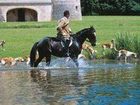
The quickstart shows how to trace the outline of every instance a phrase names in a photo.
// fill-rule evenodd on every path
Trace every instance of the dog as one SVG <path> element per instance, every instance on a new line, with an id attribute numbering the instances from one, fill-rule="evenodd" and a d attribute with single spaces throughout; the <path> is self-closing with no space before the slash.
<path id="1" fill-rule="evenodd" d="M 108 43 L 102 44 L 102 50 L 103 48 L 102 52 L 104 56 L 105 54 L 105 50 L 108 49 L 113 50 L 117 52 L 119 51 L 116 49 L 115 40 L 113 39 L 112 38 L 111 43 Z"/>
<path id="2" fill-rule="evenodd" d="M 81 53 L 78 55 L 78 59 L 87 59 L 85 55 Z"/>
<path id="3" fill-rule="evenodd" d="M 113 47 L 116 51 L 115 40 L 113 39 L 112 38 L 111 43 L 107 43 L 103 44 L 102 45 L 103 50 L 108 49 L 113 49 Z"/>
<path id="4" fill-rule="evenodd" d="M 85 44 L 85 42 L 82 46 L 82 50 L 87 50 L 89 53 L 91 57 L 95 56 L 95 55 L 97 52 L 97 50 L 94 50 L 92 46 L 88 44 Z"/>
<path id="5" fill-rule="evenodd" d="M 92 46 L 86 43 L 85 42 L 82 46 L 82 50 L 80 55 L 79 53 L 78 59 L 83 58 L 83 59 L 87 59 L 85 55 L 81 53 L 84 51 L 85 50 L 89 53 L 91 60 L 92 58 L 96 58 L 95 55 L 96 57 L 97 50 L 94 50 Z"/>
<path id="6" fill-rule="evenodd" d="M 18 57 L 14 59 L 16 60 L 14 61 L 19 62 L 24 62 L 24 58 L 20 57 Z"/>
<path id="7" fill-rule="evenodd" d="M 26 56 L 25 60 L 27 65 L 30 65 L 30 57 L 28 56 Z"/>
<path id="8" fill-rule="evenodd" d="M 3 49 L 4 47 L 5 42 L 6 44 L 5 40 L 1 40 L 0 43 L 0 45 Z"/>
<path id="9" fill-rule="evenodd" d="M 131 57 L 135 57 L 136 59 L 137 55 L 137 54 L 133 52 L 125 50 L 126 49 L 123 49 L 118 51 L 118 55 L 117 58 L 119 59 L 123 57 L 125 60 L 126 61 L 129 59 L 131 59 Z"/>
<path id="10" fill-rule="evenodd" d="M 6 65 L 12 66 L 16 64 L 16 60 L 14 58 L 10 57 L 4 57 L 6 58 L 1 58 L 1 64 Z"/>

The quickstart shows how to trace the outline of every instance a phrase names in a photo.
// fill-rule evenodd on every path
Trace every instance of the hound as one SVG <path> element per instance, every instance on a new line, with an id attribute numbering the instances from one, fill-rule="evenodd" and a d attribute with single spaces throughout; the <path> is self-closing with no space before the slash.
<path id="1" fill-rule="evenodd" d="M 24 56 L 26 57 L 21 57 L 15 58 L 16 61 L 21 62 L 26 62 L 27 65 L 31 64 L 30 63 L 30 57 L 28 56 Z"/>
<path id="2" fill-rule="evenodd" d="M 6 44 L 5 40 L 1 40 L 0 43 L 0 45 L 3 49 L 4 47 L 5 42 Z"/>
<path id="3" fill-rule="evenodd" d="M 24 59 L 22 57 L 18 57 L 14 59 L 16 60 L 14 61 L 20 62 L 24 62 Z"/>
<path id="4" fill-rule="evenodd" d="M 108 49 L 115 50 L 117 52 L 119 51 L 116 49 L 115 40 L 113 39 L 112 38 L 111 43 L 108 43 L 102 44 L 103 51 L 102 52 L 104 56 L 105 54 L 105 50 Z"/>
<path id="5" fill-rule="evenodd" d="M 81 59 L 87 59 L 85 55 L 81 53 L 85 50 L 87 50 L 89 53 L 92 59 L 94 57 L 97 52 L 97 50 L 94 50 L 93 47 L 88 44 L 83 43 L 85 44 L 82 45 L 82 49 L 81 52 L 78 56 L 78 60 L 79 59 L 83 58 Z"/>
<path id="6" fill-rule="evenodd" d="M 92 56 L 96 54 L 97 52 L 97 50 L 94 50 L 92 46 L 89 45 L 84 43 L 82 46 L 83 51 L 84 50 L 87 50 L 90 54 Z"/>
<path id="7" fill-rule="evenodd" d="M 30 57 L 26 57 L 26 59 L 25 60 L 27 65 L 31 64 L 30 63 Z"/>
<path id="8" fill-rule="evenodd" d="M 16 62 L 14 58 L 10 57 L 5 57 L 7 58 L 1 58 L 1 64 L 5 65 L 9 65 L 10 66 L 11 65 L 12 66 L 16 64 Z"/>
<path id="9" fill-rule="evenodd" d="M 103 44 L 102 45 L 103 50 L 108 49 L 113 49 L 113 47 L 116 51 L 115 42 L 115 40 L 113 39 L 112 38 L 111 43 L 107 43 Z"/>
<path id="10" fill-rule="evenodd" d="M 136 59 L 137 55 L 137 54 L 133 52 L 125 50 L 126 49 L 123 49 L 118 51 L 118 56 L 117 57 L 119 60 L 122 56 L 125 60 L 126 62 L 128 58 L 135 57 Z"/>
<path id="11" fill-rule="evenodd" d="M 78 59 L 87 59 L 85 55 L 81 53 L 78 55 Z"/>

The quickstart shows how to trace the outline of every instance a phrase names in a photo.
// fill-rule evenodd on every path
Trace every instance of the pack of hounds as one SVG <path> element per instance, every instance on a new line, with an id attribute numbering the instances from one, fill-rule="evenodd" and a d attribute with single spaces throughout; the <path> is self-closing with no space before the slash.
<path id="1" fill-rule="evenodd" d="M 12 58 L 14 57 L 8 57 L 0 58 L 0 64 L 4 65 L 8 65 L 12 66 L 15 65 L 20 62 L 26 62 L 27 66 L 29 64 L 30 60 L 29 56 L 25 57 L 24 58 L 22 57 Z M 6 41 L 4 40 L 0 40 L 0 43 L 1 51 L 5 51 L 4 46 L 6 43 Z"/>
<path id="2" fill-rule="evenodd" d="M 112 49 L 117 52 L 117 56 L 116 59 L 121 60 L 125 60 L 123 61 L 127 62 L 127 60 L 131 60 L 133 58 L 137 58 L 137 54 L 135 52 L 129 51 L 125 49 L 123 49 L 117 50 L 115 45 L 115 41 L 113 38 L 110 43 L 105 43 L 101 45 L 101 46 L 103 50 L 102 51 L 103 55 L 105 55 L 105 50 L 108 49 Z M 97 52 L 97 50 L 94 50 L 93 47 L 87 44 L 83 44 L 82 48 L 83 50 L 87 50 L 90 54 L 91 56 L 92 54 L 95 58 L 95 56 Z M 82 58 L 86 59 L 85 55 L 81 54 L 80 54 L 78 58 Z"/>
<path id="3" fill-rule="evenodd" d="M 125 49 L 117 50 L 115 46 L 115 41 L 113 40 L 112 39 L 110 43 L 105 43 L 101 45 L 101 46 L 103 50 L 104 51 L 102 51 L 104 56 L 105 53 L 103 52 L 107 49 L 114 49 L 118 54 L 117 53 L 117 58 L 115 59 L 124 59 L 125 63 L 128 59 L 129 60 L 134 57 L 135 58 L 137 58 L 137 54 L 134 52 L 129 51 Z M 19 57 L 15 58 L 11 57 L 0 58 L 0 64 L 5 65 L 16 65 L 18 63 L 22 62 L 26 62 L 27 66 L 28 64 L 29 66 L 30 60 L 29 56 L 25 56 L 27 57 L 22 58 L 24 57 Z M 85 50 L 88 52 L 91 57 L 92 58 L 96 58 L 96 53 L 98 53 L 97 50 L 93 49 L 93 48 L 90 44 L 84 43 L 82 46 L 82 50 L 80 55 L 79 53 L 78 59 L 87 59 L 87 58 L 82 52 Z M 0 46 L 2 49 L 2 51 L 5 51 L 4 46 L 6 42 L 5 40 L 1 40 L 0 42 Z"/>
<path id="4" fill-rule="evenodd" d="M 137 54 L 135 52 L 129 51 L 125 49 L 123 49 L 117 50 L 115 45 L 115 41 L 113 40 L 112 39 L 110 44 L 103 44 L 102 47 L 104 51 L 106 48 L 114 49 L 118 54 L 117 57 L 117 59 L 124 59 L 126 61 L 132 58 L 132 57 L 137 58 Z"/>

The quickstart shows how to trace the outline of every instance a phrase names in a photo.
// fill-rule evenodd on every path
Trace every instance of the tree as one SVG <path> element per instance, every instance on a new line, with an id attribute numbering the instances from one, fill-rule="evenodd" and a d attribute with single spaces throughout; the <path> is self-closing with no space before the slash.
<path id="1" fill-rule="evenodd" d="M 95 13 L 102 15 L 139 15 L 140 13 L 140 0 L 81 0 L 82 7 L 82 11 L 83 15 L 93 15 Z"/>
<path id="2" fill-rule="evenodd" d="M 93 0 L 81 0 L 82 14 L 85 15 L 92 15 L 93 11 Z"/>

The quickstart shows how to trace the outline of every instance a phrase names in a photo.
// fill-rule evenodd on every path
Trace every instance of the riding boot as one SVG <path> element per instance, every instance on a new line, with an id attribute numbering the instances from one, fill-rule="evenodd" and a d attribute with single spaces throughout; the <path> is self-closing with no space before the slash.
<path id="1" fill-rule="evenodd" d="M 69 46 L 65 46 L 65 50 L 66 52 L 65 56 L 69 56 Z"/>

